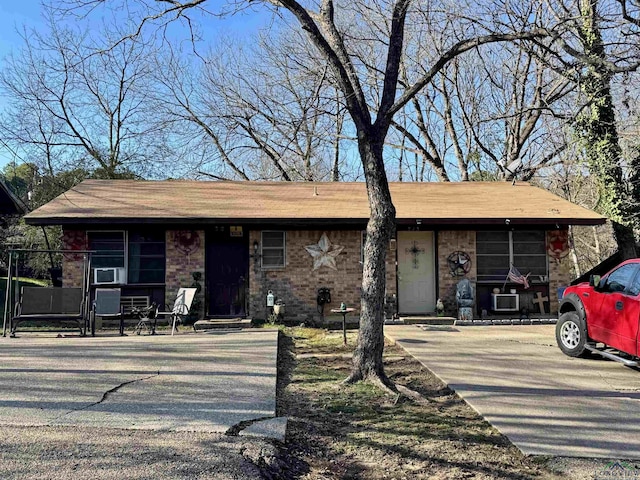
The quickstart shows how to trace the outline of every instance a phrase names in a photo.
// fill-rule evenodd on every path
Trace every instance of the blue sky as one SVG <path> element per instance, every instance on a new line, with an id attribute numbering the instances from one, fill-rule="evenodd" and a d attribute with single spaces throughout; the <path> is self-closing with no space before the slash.
<path id="1" fill-rule="evenodd" d="M 5 57 L 14 47 L 19 47 L 21 40 L 15 29 L 21 29 L 23 24 L 31 27 L 37 27 L 41 25 L 40 20 L 40 4 L 39 0 L 21 0 L 17 1 L 11 0 L 0 0 L 0 57 Z"/>
<path id="2" fill-rule="evenodd" d="M 41 27 L 40 4 L 39 0 L 21 0 L 17 1 L 9 0 L 0 0 L 0 59 L 2 59 L 12 52 L 11 51 L 20 47 L 22 41 L 18 33 L 24 26 L 35 28 Z M 13 160 L 13 156 L 0 144 L 0 169 L 4 168 L 7 163 Z M 4 108 L 4 101 L 0 96 L 0 109 Z M 2 64 L 2 60 L 0 60 L 0 68 Z"/>
<path id="3" fill-rule="evenodd" d="M 3 59 L 13 51 L 18 51 L 22 45 L 22 40 L 18 32 L 27 29 L 41 29 L 46 28 L 42 19 L 41 0 L 0 0 L 0 70 L 3 66 Z M 222 20 L 214 18 L 209 18 L 200 25 L 206 41 L 214 41 L 217 35 L 224 35 L 241 36 L 245 34 L 251 34 L 269 24 L 270 16 L 266 13 L 252 11 L 233 16 Z M 0 171 L 10 162 L 14 160 L 14 156 L 0 143 Z M 0 112 L 4 107 L 5 101 L 0 95 Z"/>

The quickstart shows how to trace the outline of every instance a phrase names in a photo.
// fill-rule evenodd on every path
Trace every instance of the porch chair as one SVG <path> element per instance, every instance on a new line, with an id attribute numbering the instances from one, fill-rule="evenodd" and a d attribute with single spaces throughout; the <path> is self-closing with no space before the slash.
<path id="1" fill-rule="evenodd" d="M 121 288 L 96 288 L 95 293 L 95 298 L 93 304 L 93 310 L 91 318 L 91 330 L 92 336 L 95 336 L 95 317 L 99 316 L 103 318 L 119 319 L 119 331 L 121 336 L 124 336 L 124 316 L 123 308 L 121 305 Z"/>
<path id="2" fill-rule="evenodd" d="M 197 290 L 196 288 L 180 288 L 177 294 L 172 310 L 164 312 L 157 312 L 157 316 L 171 316 L 172 328 L 171 335 L 173 335 L 177 328 L 176 324 L 182 322 L 184 318 L 188 315 Z"/>

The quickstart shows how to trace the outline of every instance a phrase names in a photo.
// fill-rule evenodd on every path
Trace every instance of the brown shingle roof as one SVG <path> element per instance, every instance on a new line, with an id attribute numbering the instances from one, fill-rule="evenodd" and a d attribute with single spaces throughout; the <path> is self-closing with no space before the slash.
<path id="1" fill-rule="evenodd" d="M 26 216 L 29 224 L 60 224 L 136 222 L 161 223 L 209 223 L 225 221 L 292 222 L 333 221 L 343 223 L 364 221 L 370 217 L 365 183 L 250 182 L 176 181 L 87 180 Z M 606 220 L 600 215 L 569 202 L 540 188 L 525 183 L 491 182 L 461 182 L 457 183 L 390 183 L 390 189 L 397 212 L 398 223 L 414 223 L 419 218 L 423 224 L 462 224 L 472 222 L 482 224 L 504 224 L 506 219 L 513 223 L 601 224 Z"/>

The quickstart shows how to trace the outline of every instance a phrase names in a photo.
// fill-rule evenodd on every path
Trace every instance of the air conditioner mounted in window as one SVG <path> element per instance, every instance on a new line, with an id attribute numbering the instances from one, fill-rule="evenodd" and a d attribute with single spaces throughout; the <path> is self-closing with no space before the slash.
<path id="1" fill-rule="evenodd" d="M 126 283 L 126 272 L 125 268 L 119 267 L 114 267 L 110 268 L 94 268 L 94 284 L 122 284 Z"/>
<path id="2" fill-rule="evenodd" d="M 498 312 L 503 311 L 519 311 L 519 294 L 492 294 L 492 311 Z"/>

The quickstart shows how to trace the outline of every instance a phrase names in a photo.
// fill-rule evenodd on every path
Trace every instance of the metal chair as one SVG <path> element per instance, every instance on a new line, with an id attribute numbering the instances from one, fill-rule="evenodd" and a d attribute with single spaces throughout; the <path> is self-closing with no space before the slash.
<path id="1" fill-rule="evenodd" d="M 150 335 L 155 335 L 158 311 L 158 306 L 154 303 L 153 303 L 147 307 L 133 307 L 131 310 L 131 314 L 139 319 L 135 329 L 135 334 L 140 335 L 143 328 L 148 329 Z"/>
<path id="2" fill-rule="evenodd" d="M 95 335 L 95 317 L 98 316 L 105 318 L 120 319 L 119 327 L 120 335 L 124 337 L 124 320 L 123 309 L 121 305 L 121 288 L 97 288 L 95 291 L 95 297 L 93 305 L 92 326 L 91 324 L 92 335 Z"/>

